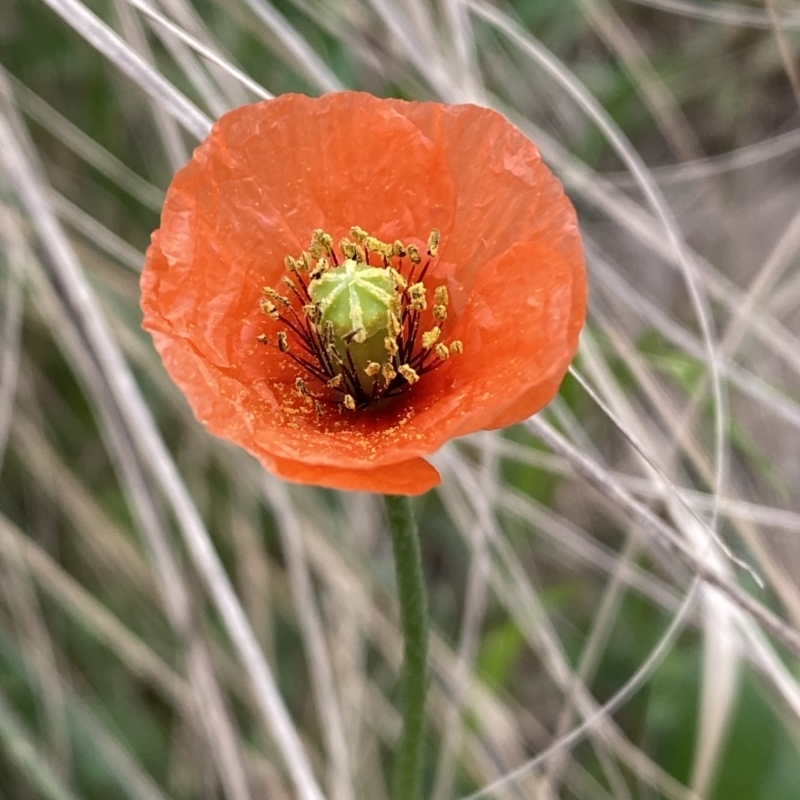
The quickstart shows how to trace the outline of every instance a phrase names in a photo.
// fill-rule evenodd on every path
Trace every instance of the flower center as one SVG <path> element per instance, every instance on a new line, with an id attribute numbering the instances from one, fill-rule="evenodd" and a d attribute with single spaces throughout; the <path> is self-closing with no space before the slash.
<path id="1" fill-rule="evenodd" d="M 448 292 L 444 284 L 435 288 L 431 307 L 424 279 L 438 253 L 439 231 L 431 231 L 425 255 L 413 244 L 384 243 L 355 226 L 351 230 L 352 239 L 341 239 L 337 254 L 332 237 L 321 230 L 315 230 L 308 250 L 297 259 L 287 256 L 285 262 L 289 274 L 282 279 L 289 292 L 282 294 L 271 287 L 265 287 L 261 308 L 267 316 L 284 324 L 273 343 L 263 333 L 256 338 L 264 345 L 273 345 L 302 368 L 306 377 L 299 376 L 296 381 L 297 392 L 314 402 L 318 414 L 324 413 L 326 403 L 335 403 L 349 410 L 363 409 L 384 399 L 399 395 L 451 356 L 463 352 L 462 342 L 455 340 L 448 345 L 441 341 L 442 328 L 447 318 Z"/>

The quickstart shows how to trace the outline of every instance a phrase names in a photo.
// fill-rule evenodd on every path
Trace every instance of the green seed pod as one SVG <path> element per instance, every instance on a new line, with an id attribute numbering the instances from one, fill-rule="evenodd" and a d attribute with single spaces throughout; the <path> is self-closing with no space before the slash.
<path id="1" fill-rule="evenodd" d="M 334 345 L 346 364 L 348 350 L 365 393 L 371 391 L 373 380 L 365 371 L 371 363 L 386 361 L 386 353 L 384 341 L 387 336 L 387 318 L 390 310 L 394 308 L 396 293 L 396 284 L 389 271 L 383 268 L 371 267 L 349 258 L 342 264 L 309 283 L 308 289 L 310 297 L 319 310 L 320 325 L 324 327 L 328 322 L 332 331 Z"/>

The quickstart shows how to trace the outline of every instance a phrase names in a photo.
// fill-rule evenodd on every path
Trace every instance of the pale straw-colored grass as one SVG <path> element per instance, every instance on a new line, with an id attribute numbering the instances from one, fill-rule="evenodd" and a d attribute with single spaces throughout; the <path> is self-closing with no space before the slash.
<path id="1" fill-rule="evenodd" d="M 734 741 L 752 709 L 741 700 L 754 682 L 770 722 L 762 736 L 783 743 L 783 773 L 800 785 L 800 686 L 795 673 L 800 654 L 800 507 L 792 491 L 800 479 L 798 116 L 786 67 L 797 50 L 798 13 L 777 2 L 764 7 L 679 0 L 580 0 L 567 10 L 472 0 L 304 0 L 193 4 L 190 0 L 26 0 L 69 47 L 77 69 L 103 56 L 103 110 L 125 133 L 109 136 L 85 102 L 64 102 L 62 78 L 48 67 L 44 32 L 9 28 L 28 47 L 26 58 L 0 59 L 0 798 L 191 798 L 388 799 L 387 754 L 399 732 L 395 684 L 402 654 L 388 540 L 378 498 L 281 485 L 242 452 L 204 433 L 165 374 L 139 325 L 137 272 L 169 178 L 224 110 L 292 88 L 316 94 L 343 88 L 497 107 L 535 141 L 579 208 L 590 276 L 589 321 L 566 391 L 550 408 L 510 432 L 484 432 L 445 447 L 434 458 L 444 484 L 418 504 L 433 616 L 427 781 L 432 798 L 711 799 L 736 762 L 750 757 Z M 781 98 L 779 122 L 767 127 L 747 108 L 696 105 L 710 62 L 719 98 L 735 94 L 738 79 Z M 691 722 L 664 735 L 660 693 L 671 679 L 695 694 L 670 698 Z M 678 768 L 650 735 L 681 737 L 692 743 L 689 759 Z M 725 151 L 709 157 L 718 116 L 727 121 Z M 635 99 L 609 110 L 612 78 Z M 732 47 L 731 30 L 757 37 L 758 51 Z M 662 21 L 680 22 L 681 37 L 658 34 Z M 7 18 L 33 18 L 14 0 Z M 665 67 L 664 41 L 681 56 Z"/>

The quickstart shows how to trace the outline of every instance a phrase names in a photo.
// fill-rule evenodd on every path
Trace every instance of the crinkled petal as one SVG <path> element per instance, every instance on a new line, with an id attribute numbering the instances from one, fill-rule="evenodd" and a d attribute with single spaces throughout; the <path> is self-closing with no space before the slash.
<path id="1" fill-rule="evenodd" d="M 211 431 L 241 445 L 287 479 L 357 489 L 391 486 L 374 490 L 412 493 L 434 480 L 435 470 L 420 459 L 454 436 L 514 422 L 532 414 L 552 398 L 575 350 L 585 307 L 585 272 L 574 210 L 532 144 L 499 114 L 479 107 L 386 101 L 353 92 L 313 99 L 292 95 L 239 109 L 224 116 L 169 188 L 160 230 L 154 234 L 142 280 L 143 319 L 169 372 L 185 393 L 196 415 Z M 433 226 L 441 229 L 443 244 L 426 284 L 447 283 L 453 303 L 444 338 L 464 340 L 465 353 L 450 360 L 395 401 L 354 414 L 333 405 L 320 417 L 311 401 L 294 391 L 298 369 L 290 359 L 255 341 L 259 332 L 274 336 L 275 327 L 258 309 L 262 286 L 278 284 L 285 254 L 297 255 L 317 226 L 341 237 L 356 223 L 385 240 L 424 237 Z"/>
<path id="2" fill-rule="evenodd" d="M 423 494 L 440 483 L 441 479 L 437 470 L 421 457 L 386 466 L 369 469 L 344 469 L 340 467 L 321 466 L 301 461 L 292 461 L 270 457 L 261 460 L 267 469 L 285 480 L 300 483 L 317 485 L 335 489 L 412 496 Z"/>

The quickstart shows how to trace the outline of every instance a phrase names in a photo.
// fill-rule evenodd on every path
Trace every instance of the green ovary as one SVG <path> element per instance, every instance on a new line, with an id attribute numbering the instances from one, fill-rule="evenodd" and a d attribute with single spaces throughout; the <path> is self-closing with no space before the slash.
<path id="1" fill-rule="evenodd" d="M 331 324 L 333 329 L 334 345 L 347 365 L 347 351 L 355 366 L 362 387 L 367 395 L 372 391 L 373 379 L 363 371 L 371 363 L 383 363 L 388 359 L 384 341 L 388 335 L 387 320 L 397 297 L 394 280 L 387 270 L 347 260 L 340 266 L 330 270 L 310 283 L 308 289 L 310 297 L 319 310 L 321 327 Z"/>

